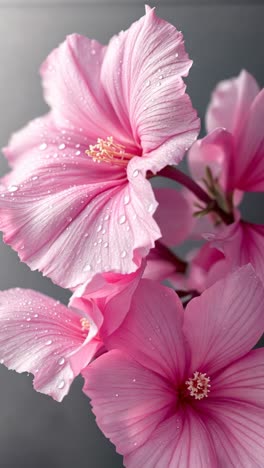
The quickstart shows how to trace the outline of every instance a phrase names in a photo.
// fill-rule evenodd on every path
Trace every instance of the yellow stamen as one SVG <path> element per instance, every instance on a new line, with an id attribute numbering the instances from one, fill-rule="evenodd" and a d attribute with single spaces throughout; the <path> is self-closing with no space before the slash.
<path id="1" fill-rule="evenodd" d="M 105 140 L 98 138 L 96 145 L 90 145 L 89 150 L 85 151 L 88 156 L 92 157 L 93 161 L 99 163 L 104 162 L 109 163 L 114 165 L 127 166 L 128 162 L 135 156 L 132 154 L 125 152 L 125 146 L 115 143 L 113 137 L 111 136 Z"/>
<path id="2" fill-rule="evenodd" d="M 87 318 L 83 317 L 80 320 L 80 322 L 82 327 L 82 331 L 89 331 L 90 327 L 90 323 Z"/>
<path id="3" fill-rule="evenodd" d="M 197 371 L 193 373 L 193 377 L 186 381 L 185 384 L 186 384 L 191 396 L 192 396 L 196 399 L 200 400 L 204 398 L 205 397 L 207 398 L 210 391 L 210 377 L 207 376 L 206 373 L 202 373 Z"/>

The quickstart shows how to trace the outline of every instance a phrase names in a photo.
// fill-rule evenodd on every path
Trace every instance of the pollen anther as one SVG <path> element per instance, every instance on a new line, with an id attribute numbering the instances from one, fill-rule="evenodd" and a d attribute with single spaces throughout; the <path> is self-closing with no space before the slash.
<path id="1" fill-rule="evenodd" d="M 90 323 L 87 318 L 83 317 L 80 320 L 81 325 L 82 329 L 82 331 L 88 331 L 90 328 Z"/>
<path id="2" fill-rule="evenodd" d="M 210 377 L 207 376 L 206 373 L 202 373 L 197 371 L 193 373 L 193 377 L 188 379 L 185 383 L 187 386 L 188 391 L 189 389 L 190 396 L 194 397 L 195 399 L 200 400 L 204 398 L 205 397 L 207 398 L 210 391 Z"/>
<path id="3" fill-rule="evenodd" d="M 99 163 L 104 162 L 109 163 L 114 165 L 127 166 L 128 162 L 135 156 L 132 154 L 125 152 L 125 146 L 115 143 L 113 137 L 111 136 L 105 140 L 98 138 L 96 145 L 90 145 L 88 150 L 86 150 L 86 154 L 91 157 L 92 157 L 93 161 Z"/>

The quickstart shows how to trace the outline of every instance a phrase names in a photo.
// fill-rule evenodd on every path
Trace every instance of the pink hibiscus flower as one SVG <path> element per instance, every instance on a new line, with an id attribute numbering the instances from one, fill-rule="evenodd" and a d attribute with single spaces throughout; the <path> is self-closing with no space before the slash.
<path id="1" fill-rule="evenodd" d="M 95 276 L 89 285 L 85 285 L 76 290 L 70 301 L 70 307 L 65 306 L 57 301 L 37 292 L 32 290 L 12 289 L 0 292 L 0 363 L 18 372 L 31 372 L 34 376 L 33 383 L 35 390 L 49 395 L 60 402 L 68 392 L 73 379 L 88 365 L 95 355 L 104 351 L 104 338 L 119 327 L 129 309 L 132 296 L 142 274 L 142 268 L 135 273 L 128 275 L 113 275 L 108 274 Z"/>
<path id="2" fill-rule="evenodd" d="M 31 269 L 38 269 L 62 287 L 74 288 L 98 273 L 112 271 L 124 274 L 135 271 L 161 234 L 153 217 L 157 204 L 150 183 L 145 177 L 147 172 L 154 174 L 168 164 L 177 164 L 197 136 L 200 122 L 186 93 L 183 78 L 187 75 L 192 63 L 185 51 L 182 34 L 171 25 L 156 16 L 154 10 L 147 7 L 146 14 L 126 31 L 112 38 L 107 47 L 85 37 L 76 34 L 69 36 L 45 61 L 41 70 L 46 99 L 51 108 L 51 113 L 34 121 L 12 137 L 9 146 L 3 151 L 14 169 L 2 182 L 0 205 L 0 227 L 4 234 L 4 241 L 12 246 Z"/>
<path id="3" fill-rule="evenodd" d="M 206 185 L 211 195 L 217 199 L 223 209 L 228 213 L 234 213 L 235 222 L 229 226 L 214 227 L 211 219 L 213 233 L 207 239 L 213 241 L 211 245 L 220 249 L 227 260 L 220 262 L 214 270 L 214 275 L 219 278 L 226 271 L 251 262 L 258 274 L 264 282 L 264 226 L 246 222 L 241 220 L 237 207 L 241 200 L 244 192 L 264 192 L 264 132 L 262 123 L 264 118 L 264 90 L 260 90 L 254 78 L 244 70 L 237 78 L 221 82 L 214 92 L 206 116 L 208 135 L 194 144 L 189 153 L 189 162 L 192 175 L 198 180 L 207 179 Z M 213 254 L 211 266 L 215 265 Z M 210 170 L 209 177 L 206 168 Z"/>
<path id="4" fill-rule="evenodd" d="M 264 409 L 263 349 L 251 350 L 263 332 L 264 324 L 263 304 L 264 292 L 262 285 L 250 266 L 245 266 L 229 277 L 216 283 L 198 298 L 192 300 L 184 311 L 181 302 L 173 291 L 149 280 L 142 280 L 133 297 L 130 310 L 121 327 L 106 341 L 110 351 L 100 357 L 82 372 L 86 379 L 84 391 L 90 397 L 98 425 L 116 446 L 118 452 L 124 455 L 124 463 L 126 467 L 214 468 L 259 468 L 263 465 L 264 449 L 263 443 Z"/>

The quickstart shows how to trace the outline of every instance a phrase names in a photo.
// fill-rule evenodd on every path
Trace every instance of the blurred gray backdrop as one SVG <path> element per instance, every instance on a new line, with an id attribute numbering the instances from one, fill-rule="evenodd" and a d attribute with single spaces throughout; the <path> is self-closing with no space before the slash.
<path id="1" fill-rule="evenodd" d="M 40 64 L 50 51 L 60 43 L 68 33 L 78 32 L 106 43 L 113 34 L 128 27 L 134 21 L 144 14 L 144 1 L 123 0 L 54 0 L 0 0 L 0 147 L 7 143 L 10 134 L 22 126 L 29 120 L 48 110 L 43 100 L 38 71 Z M 96 425 L 87 399 L 81 391 L 82 383 L 81 378 L 75 382 L 68 397 L 60 405 L 47 397 L 33 391 L 31 377 L 10 372 L 0 365 L 0 468 L 122 468 L 122 458 L 116 454 L 114 448 L 102 435 Z M 188 82 L 188 91 L 202 118 L 212 90 L 219 80 L 237 75 L 243 67 L 251 72 L 263 87 L 264 81 L 263 40 L 264 4 L 262 0 L 197 0 L 149 1 L 150 6 L 157 6 L 157 14 L 171 22 L 184 32 L 187 49 L 194 61 Z M 48 280 L 19 262 L 17 255 L 1 242 L 0 247 L 0 290 L 18 286 L 39 290 L 66 303 L 69 296 L 68 292 L 56 287 Z M 253 194 L 244 204 L 243 212 L 246 218 L 255 221 L 264 222 L 263 199 Z M 0 157 L 0 175 L 7 171 L 6 162 Z"/>

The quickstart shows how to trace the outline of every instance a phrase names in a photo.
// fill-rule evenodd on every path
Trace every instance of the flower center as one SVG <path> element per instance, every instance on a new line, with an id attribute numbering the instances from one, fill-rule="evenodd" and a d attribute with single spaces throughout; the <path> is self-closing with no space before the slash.
<path id="1" fill-rule="evenodd" d="M 98 137 L 96 145 L 90 145 L 89 150 L 85 151 L 88 156 L 92 157 L 93 161 L 99 163 L 104 162 L 109 163 L 114 165 L 127 166 L 128 162 L 135 156 L 132 154 L 125 152 L 125 146 L 115 143 L 113 137 L 111 136 L 104 140 Z"/>
<path id="2" fill-rule="evenodd" d="M 206 373 L 202 373 L 197 371 L 193 373 L 193 377 L 186 381 L 185 383 L 190 394 L 190 396 L 194 397 L 195 399 L 200 400 L 204 398 L 204 397 L 208 397 L 208 393 L 210 392 L 210 377 L 207 376 Z"/>
<path id="3" fill-rule="evenodd" d="M 90 327 L 90 323 L 87 318 L 83 317 L 81 319 L 80 317 L 81 328 L 82 326 L 82 331 L 89 331 Z"/>

